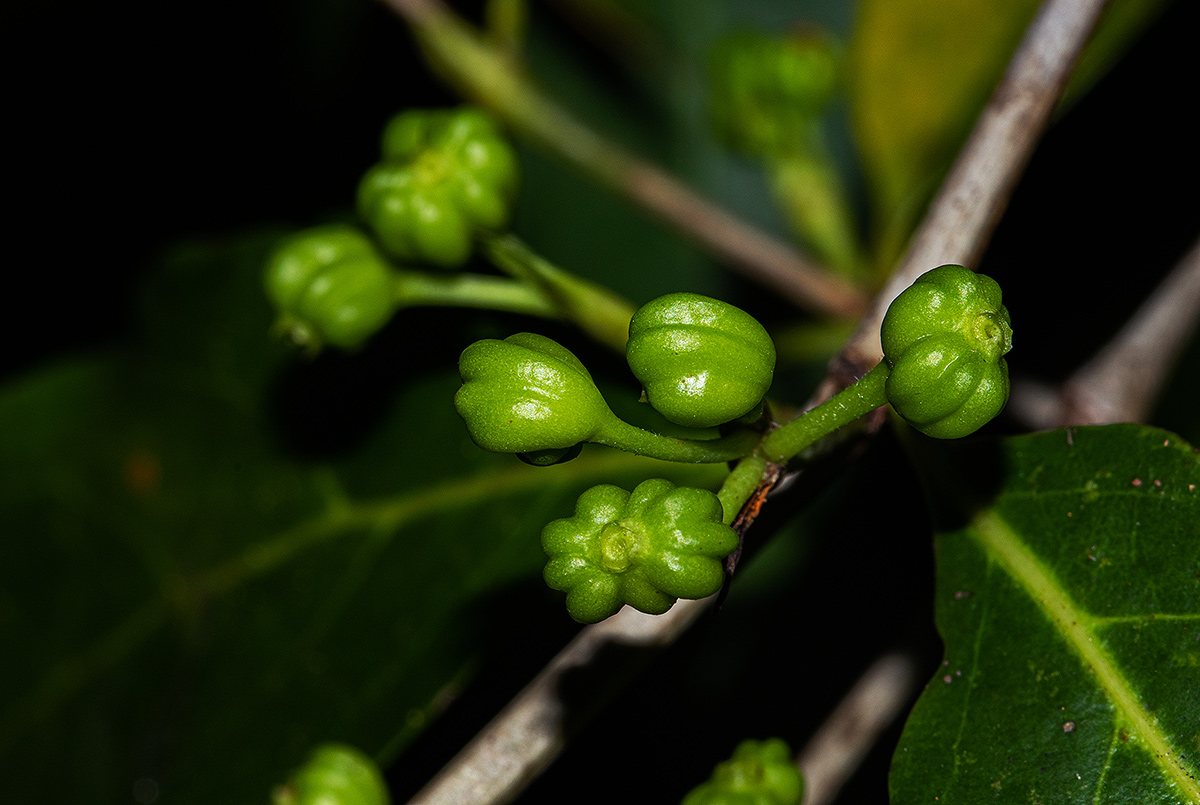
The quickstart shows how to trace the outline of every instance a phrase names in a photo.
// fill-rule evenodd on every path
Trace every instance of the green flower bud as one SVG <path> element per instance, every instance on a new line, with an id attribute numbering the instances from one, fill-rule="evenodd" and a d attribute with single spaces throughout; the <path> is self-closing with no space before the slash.
<path id="1" fill-rule="evenodd" d="M 596 485 L 579 496 L 574 516 L 550 522 L 542 531 L 542 545 L 549 558 L 543 576 L 550 587 L 567 593 L 566 604 L 570 616 L 583 623 L 597 622 L 616 613 L 624 603 L 649 614 L 662 614 L 679 598 L 702 598 L 719 591 L 724 579 L 722 559 L 737 547 L 738 535 L 723 522 L 723 507 L 715 494 L 698 488 L 678 487 L 663 479 L 650 479 L 639 484 L 631 493 L 612 485 Z"/>
<path id="2" fill-rule="evenodd" d="M 265 275 L 266 292 L 280 313 L 282 325 L 297 343 L 318 347 L 323 342 L 349 348 L 358 346 L 381 328 L 389 319 L 393 310 L 392 276 L 387 265 L 364 235 L 351 226 L 331 225 L 306 230 L 283 241 L 268 259 Z"/>
<path id="3" fill-rule="evenodd" d="M 749 740 L 738 745 L 731 759 L 718 765 L 709 781 L 692 790 L 684 799 L 682 805 L 798 805 L 803 795 L 804 783 L 801 772 L 794 762 L 787 744 L 778 738 L 760 742 Z"/>
<path id="4" fill-rule="evenodd" d="M 884 388 L 888 401 L 898 413 L 921 432 L 937 438 L 958 438 L 976 431 L 999 413 L 1007 401 L 1009 390 L 1008 368 L 1003 356 L 1011 349 L 1012 335 L 1009 313 L 1001 302 L 1001 291 L 996 281 L 957 265 L 945 265 L 925 273 L 891 303 L 881 326 L 884 359 L 891 369 Z"/>
<path id="5" fill-rule="evenodd" d="M 589 439 L 615 418 L 585 367 L 572 353 L 551 339 L 533 333 L 520 333 L 502 340 L 488 339 L 471 344 L 460 356 L 459 366 L 463 384 L 454 397 L 455 408 L 466 424 L 471 437 L 481 448 L 491 451 L 529 454 L 541 451 L 563 451 Z"/>
<path id="6" fill-rule="evenodd" d="M 390 800 L 384 780 L 373 762 L 366 756 L 353 747 L 336 744 L 328 744 L 317 747 L 303 766 L 294 773 L 288 783 L 275 789 L 272 798 L 273 805 L 388 805 Z"/>
<path id="7" fill-rule="evenodd" d="M 803 152 L 810 146 L 813 125 L 832 97 L 839 78 L 837 46 L 833 39 L 819 29 L 805 28 L 785 37 L 753 32 L 742 32 L 726 37 L 714 49 L 710 60 L 711 94 L 710 108 L 713 127 L 718 138 L 730 148 L 753 155 L 775 157 Z"/>
<path id="8" fill-rule="evenodd" d="M 696 294 L 674 292 L 641 306 L 630 321 L 627 357 L 630 368 L 642 384 L 649 404 L 674 423 L 699 428 L 716 426 L 757 412 L 772 381 L 776 348 L 761 324 L 749 314 L 724 302 Z"/>
<path id="9" fill-rule="evenodd" d="M 382 143 L 383 161 L 369 170 L 359 185 L 358 210 L 377 235 L 386 250 L 397 257 L 453 267 L 463 264 L 469 256 L 476 230 L 499 230 L 507 225 L 517 189 L 518 167 L 514 152 L 490 117 L 479 109 L 464 107 L 453 110 L 409 110 L 394 117 L 385 129 Z"/>

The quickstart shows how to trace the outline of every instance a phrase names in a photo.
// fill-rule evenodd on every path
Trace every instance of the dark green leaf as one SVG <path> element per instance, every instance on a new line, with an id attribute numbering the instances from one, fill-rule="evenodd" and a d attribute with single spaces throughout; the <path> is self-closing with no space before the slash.
<path id="1" fill-rule="evenodd" d="M 12 801 L 124 801 L 138 780 L 171 801 L 259 801 L 320 740 L 344 740 L 386 759 L 404 747 L 464 684 L 489 632 L 528 615 L 496 606 L 515 587 L 541 591 L 539 531 L 546 521 L 569 514 L 576 494 L 595 482 L 633 483 L 651 474 L 709 484 L 722 470 L 664 465 L 596 449 L 559 468 L 527 468 L 513 457 L 487 454 L 471 444 L 450 403 L 458 382 L 454 359 L 462 344 L 438 342 L 437 318 L 414 310 L 396 325 L 399 346 L 384 339 L 360 356 L 321 358 L 351 369 L 305 386 L 283 380 L 329 369 L 329 362 L 300 366 L 285 347 L 267 338 L 271 315 L 258 285 L 268 237 L 180 250 L 147 293 L 147 338 L 136 348 L 45 370 L 0 392 L 0 500 L 5 538 L 0 561 L 0 639 L 7 645 L 0 702 L 0 766 Z M 338 417 L 378 419 L 361 448 L 336 451 L 323 461 L 303 457 L 282 436 L 281 413 L 333 382 L 344 411 L 311 418 L 310 428 L 339 427 Z M 406 383 L 381 404 L 346 380 L 399 363 Z M 559 598 L 546 590 L 539 595 L 566 621 Z M 433 369 L 412 361 L 435 352 Z"/>
<path id="2" fill-rule="evenodd" d="M 1200 463 L 1195 448 L 1168 432 L 1132 424 L 1045 433 L 943 450 L 954 455 L 928 478 L 936 510 L 944 521 L 937 537 L 937 622 L 946 644 L 945 660 L 911 715 L 892 763 L 892 802 L 1200 803 Z"/>

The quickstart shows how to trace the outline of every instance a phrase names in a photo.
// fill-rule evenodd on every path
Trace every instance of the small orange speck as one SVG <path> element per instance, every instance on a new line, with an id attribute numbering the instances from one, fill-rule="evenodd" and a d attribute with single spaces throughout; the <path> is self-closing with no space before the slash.
<path id="1" fill-rule="evenodd" d="M 1160 487 L 1163 485 L 1162 484 L 1161 480 L 1156 480 L 1153 482 L 1155 487 Z"/>
<path id="2" fill-rule="evenodd" d="M 1164 440 L 1163 445 L 1165 447 L 1169 446 L 1169 438 L 1168 440 Z"/>
<path id="3" fill-rule="evenodd" d="M 1136 487 L 1140 487 L 1142 484 L 1142 480 L 1139 478 L 1135 478 L 1131 483 L 1132 486 Z"/>
<path id="4" fill-rule="evenodd" d="M 162 470 L 161 463 L 157 455 L 145 449 L 135 448 L 125 458 L 122 468 L 123 481 L 127 489 L 137 497 L 147 497 L 157 492 L 160 486 L 162 477 Z"/>
<path id="5" fill-rule="evenodd" d="M 1072 517 L 1073 515 L 1073 513 L 1069 511 L 1068 513 L 1067 511 L 1067 517 Z"/>

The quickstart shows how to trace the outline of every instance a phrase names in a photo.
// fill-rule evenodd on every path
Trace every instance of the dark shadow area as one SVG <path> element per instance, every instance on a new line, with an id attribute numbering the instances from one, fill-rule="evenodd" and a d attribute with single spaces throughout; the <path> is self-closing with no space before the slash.
<path id="1" fill-rule="evenodd" d="M 1200 21 L 1200 5 L 1175 1 L 1114 69 L 1052 126 L 1038 146 L 979 268 L 1002 283 L 1006 303 L 1013 312 L 1014 350 L 1008 357 L 1014 374 L 1055 380 L 1076 368 L 1112 335 L 1199 236 L 1200 198 L 1193 190 L 1200 182 L 1200 151 L 1195 142 L 1194 108 L 1200 89 L 1194 40 Z"/>

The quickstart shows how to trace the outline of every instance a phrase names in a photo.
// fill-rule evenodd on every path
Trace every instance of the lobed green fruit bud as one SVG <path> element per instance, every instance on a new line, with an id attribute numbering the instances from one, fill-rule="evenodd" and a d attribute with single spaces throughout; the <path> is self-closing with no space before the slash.
<path id="1" fill-rule="evenodd" d="M 730 148 L 757 156 L 778 157 L 805 151 L 809 148 L 814 124 L 831 99 L 839 78 L 837 46 L 833 39 L 820 29 L 804 28 L 786 37 L 754 32 L 741 32 L 726 37 L 715 47 L 710 58 L 711 118 L 716 136 Z"/>
<path id="2" fill-rule="evenodd" d="M 682 805 L 798 805 L 802 798 L 804 786 L 802 773 L 793 761 L 788 745 L 778 738 L 760 742 L 749 740 L 739 744 L 731 759 L 718 765 L 709 781 L 692 790 L 684 799 Z"/>
<path id="3" fill-rule="evenodd" d="M 288 783 L 275 789 L 272 798 L 273 805 L 388 805 L 390 800 L 384 780 L 373 762 L 365 755 L 353 747 L 337 744 L 326 744 L 316 748 L 303 766 L 294 773 Z"/>
<path id="4" fill-rule="evenodd" d="M 958 438 L 976 431 L 999 413 L 1007 401 L 1009 390 L 1008 368 L 1003 356 L 1011 350 L 1012 334 L 1009 313 L 1001 302 L 1001 291 L 996 281 L 957 265 L 944 265 L 925 273 L 891 303 L 880 328 L 884 359 L 891 369 L 884 388 L 888 401 L 899 414 L 921 432 L 940 439 Z"/>
<path id="5" fill-rule="evenodd" d="M 388 252 L 402 259 L 419 260 L 446 267 L 460 266 L 469 258 L 476 230 L 500 230 L 507 225 L 517 190 L 518 170 L 516 155 L 489 115 L 470 106 L 452 110 L 408 110 L 391 119 L 384 132 L 382 143 L 383 160 L 367 172 L 359 186 L 357 208 Z"/>
<path id="6" fill-rule="evenodd" d="M 624 603 L 649 614 L 662 614 L 679 598 L 702 598 L 719 591 L 724 579 L 722 559 L 735 549 L 739 539 L 733 530 L 722 522 L 723 508 L 716 495 L 706 490 L 677 486 L 663 479 L 650 479 L 639 484 L 631 493 L 609 484 L 592 487 L 579 497 L 573 517 L 551 521 L 542 531 L 542 545 L 550 559 L 543 574 L 548 586 L 567 593 L 566 604 L 570 616 L 583 623 L 597 622 L 617 612 Z"/>
<path id="7" fill-rule="evenodd" d="M 615 418 L 586 369 L 574 354 L 551 339 L 533 333 L 520 333 L 502 340 L 488 339 L 471 344 L 460 356 L 459 366 L 463 384 L 454 397 L 455 408 L 466 424 L 472 440 L 482 448 L 489 451 L 534 454 L 543 451 L 563 451 L 589 439 Z"/>
<path id="8" fill-rule="evenodd" d="M 693 293 L 672 293 L 645 304 L 631 318 L 626 358 L 635 376 L 641 381 L 649 404 L 675 424 L 700 428 L 720 425 L 757 412 L 774 376 L 775 347 L 760 322 L 735 306 Z"/>
<path id="9" fill-rule="evenodd" d="M 393 310 L 393 290 L 392 277 L 387 265 L 364 234 L 351 226 L 328 225 L 303 231 L 284 240 L 268 259 L 265 275 L 266 292 L 282 316 L 280 321 L 298 344 L 315 345 L 325 342 L 345 348 L 356 347 L 380 329 L 389 319 Z"/>

